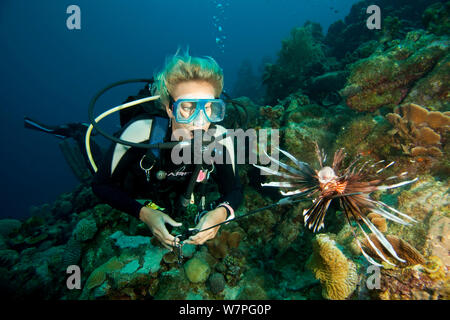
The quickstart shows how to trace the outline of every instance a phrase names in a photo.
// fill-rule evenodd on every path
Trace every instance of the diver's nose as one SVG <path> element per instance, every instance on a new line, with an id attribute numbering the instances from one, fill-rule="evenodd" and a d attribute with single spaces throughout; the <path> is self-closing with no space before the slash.
<path id="1" fill-rule="evenodd" d="M 205 115 L 202 109 L 199 113 L 199 115 L 194 119 L 193 124 L 194 126 L 198 127 L 202 127 L 208 123 L 208 120 L 207 120 Z"/>

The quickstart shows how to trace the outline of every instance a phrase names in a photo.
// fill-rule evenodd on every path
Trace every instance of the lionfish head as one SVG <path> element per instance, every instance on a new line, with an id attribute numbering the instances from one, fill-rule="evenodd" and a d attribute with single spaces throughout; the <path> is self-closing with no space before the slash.
<path id="1" fill-rule="evenodd" d="M 325 166 L 327 167 L 323 167 L 318 173 L 318 178 L 320 183 L 325 184 L 334 180 L 338 177 L 337 176 L 334 171 L 331 167 Z"/>

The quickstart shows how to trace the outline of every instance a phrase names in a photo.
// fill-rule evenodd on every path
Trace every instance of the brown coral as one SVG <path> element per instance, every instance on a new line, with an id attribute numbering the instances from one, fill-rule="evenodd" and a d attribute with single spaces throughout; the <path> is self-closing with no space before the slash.
<path id="1" fill-rule="evenodd" d="M 213 239 L 206 242 L 209 252 L 216 258 L 221 259 L 225 257 L 228 253 L 230 249 L 238 247 L 241 240 L 242 236 L 238 231 L 230 232 L 226 230 L 222 230 L 219 236 L 217 236 Z"/>
<path id="2" fill-rule="evenodd" d="M 387 231 L 387 223 L 385 217 L 384 219 L 381 215 L 371 212 L 373 213 L 368 214 L 368 216 L 367 216 L 371 221 L 378 229 L 379 230 L 384 233 L 385 232 Z"/>
<path id="3" fill-rule="evenodd" d="M 313 240 L 313 253 L 308 261 L 306 265 L 314 274 L 316 278 L 320 280 L 322 287 L 322 294 L 325 299 L 342 300 L 348 298 L 352 293 L 355 290 L 358 278 L 356 271 L 356 265 L 350 260 L 338 249 L 334 240 L 332 240 L 328 234 L 318 234 Z"/>
<path id="4" fill-rule="evenodd" d="M 406 103 L 395 109 L 395 113 L 390 113 L 386 115 L 387 120 L 395 127 L 389 133 L 395 137 L 398 136 L 399 140 L 398 146 L 407 154 L 414 156 L 422 156 L 439 157 L 443 155 L 442 146 L 450 127 L 450 116 L 445 113 L 434 111 L 429 111 L 423 107 L 413 103 Z"/>
<path id="5" fill-rule="evenodd" d="M 112 258 L 102 265 L 100 266 L 92 272 L 88 279 L 87 279 L 85 287 L 88 291 L 100 285 L 105 281 L 107 273 L 121 269 L 123 267 L 123 263 L 116 257 L 112 257 Z"/>
<path id="6" fill-rule="evenodd" d="M 385 235 L 386 238 L 392 246 L 399 257 L 406 261 L 406 263 L 402 263 L 402 266 L 406 266 L 420 264 L 424 264 L 425 260 L 423 256 L 418 251 L 405 241 L 398 237 L 389 235 Z M 372 233 L 369 237 L 378 249 L 382 252 L 385 257 L 392 258 L 392 257 Z M 378 256 L 368 243 L 367 238 L 363 242 L 367 253 L 374 258 L 378 258 Z"/>

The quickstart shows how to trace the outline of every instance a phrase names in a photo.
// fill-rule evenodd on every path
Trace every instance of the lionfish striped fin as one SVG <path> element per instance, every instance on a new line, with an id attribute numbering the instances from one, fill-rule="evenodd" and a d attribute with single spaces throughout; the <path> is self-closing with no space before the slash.
<path id="1" fill-rule="evenodd" d="M 253 164 L 253 165 L 261 170 L 273 175 L 276 175 L 284 178 L 291 179 L 295 179 L 296 177 L 290 175 L 277 171 L 275 171 L 269 168 L 262 166 L 258 166 L 260 165 Z"/>
<path id="2" fill-rule="evenodd" d="M 382 207 L 385 207 L 390 210 L 406 218 L 407 218 L 413 222 L 417 222 L 417 221 L 403 213 L 395 209 L 380 201 L 376 201 L 369 198 L 366 200 L 375 205 L 375 208 L 370 209 L 372 210 L 372 211 L 379 214 L 385 218 L 403 225 L 410 225 L 410 223 L 405 221 L 398 217 L 383 209 Z"/>
<path id="3" fill-rule="evenodd" d="M 324 225 L 323 221 L 329 206 L 331 202 L 331 199 L 322 198 L 317 201 L 314 204 L 310 209 L 304 211 L 303 215 L 305 220 L 305 225 L 314 232 L 319 231 Z"/>
<path id="4" fill-rule="evenodd" d="M 311 176 L 315 174 L 313 169 L 312 169 L 308 163 L 300 161 L 291 154 L 286 151 L 282 150 L 283 149 L 275 148 L 278 150 L 282 153 L 297 165 L 300 170 L 304 171 L 302 174 L 304 175 Z"/>
<path id="5" fill-rule="evenodd" d="M 362 216 L 361 215 L 362 221 L 366 224 L 376 237 L 379 242 L 387 249 L 389 253 L 399 261 L 405 263 L 406 261 L 398 256 L 394 249 L 390 243 L 384 236 L 370 221 L 370 220 Z"/>
<path id="6" fill-rule="evenodd" d="M 286 170 L 293 174 L 298 175 L 301 177 L 305 176 L 304 175 L 304 173 L 274 158 L 268 155 L 266 151 L 264 149 L 264 153 L 270 160 Z"/>
<path id="7" fill-rule="evenodd" d="M 368 236 L 365 232 L 360 223 L 358 218 L 363 218 L 360 212 L 355 211 L 356 208 L 352 209 L 354 205 L 348 198 L 341 198 L 341 204 L 345 212 L 345 215 L 356 240 L 359 241 L 351 225 L 350 218 L 351 213 L 353 217 L 358 226 L 361 230 L 371 246 L 372 246 L 374 250 L 382 260 L 389 264 L 394 265 L 388 261 L 376 246 L 372 242 Z M 365 252 L 360 244 L 358 244 L 359 247 L 364 256 L 369 262 L 378 266 L 382 266 L 374 261 L 373 259 L 369 258 L 368 254 Z"/>
<path id="8" fill-rule="evenodd" d="M 385 179 L 385 181 L 386 181 L 402 177 L 403 176 L 408 174 L 408 172 L 403 172 L 398 175 L 392 176 Z"/>
<path id="9" fill-rule="evenodd" d="M 311 192 L 311 194 L 315 192 L 319 188 L 315 187 L 311 187 L 313 188 L 301 189 L 288 192 L 279 191 L 284 196 L 289 196 L 296 195 L 295 198 L 299 197 L 304 194 L 307 194 Z"/>
<path id="10" fill-rule="evenodd" d="M 351 230 L 359 248 L 361 252 L 368 262 L 379 267 L 383 267 L 384 266 L 378 263 L 371 257 L 365 252 L 356 234 L 349 218 L 349 215 L 345 214 L 345 216 L 349 225 L 350 229 Z M 374 249 L 377 250 L 378 250 L 378 248 Z M 363 230 L 362 230 L 363 232 L 365 231 Z M 389 262 L 388 262 L 388 263 L 392 264 Z"/>
<path id="11" fill-rule="evenodd" d="M 300 185 L 295 183 L 285 181 L 283 182 L 278 182 L 262 183 L 261 186 L 264 187 L 274 187 L 285 188 L 289 188 L 296 187 L 296 188 L 300 187 Z"/>
<path id="12" fill-rule="evenodd" d="M 383 160 L 380 160 L 374 163 L 369 167 L 372 168 L 381 163 L 385 162 L 384 158 Z"/>
<path id="13" fill-rule="evenodd" d="M 412 180 L 405 181 L 392 185 L 385 185 L 377 186 L 377 190 L 386 190 L 395 188 L 412 183 L 418 180 L 418 177 L 417 177 Z"/>
<path id="14" fill-rule="evenodd" d="M 376 171 L 376 174 L 378 174 L 385 170 L 386 169 L 396 163 L 394 162 L 396 161 L 393 161 L 389 163 L 389 164 L 382 168 Z"/>
<path id="15" fill-rule="evenodd" d="M 358 220 L 357 224 L 364 235 L 369 244 L 379 257 L 385 262 L 390 265 L 395 266 L 395 264 L 391 263 L 383 254 L 379 249 L 373 242 L 368 235 L 364 230 L 360 222 Z"/>
<path id="16" fill-rule="evenodd" d="M 370 202 L 376 203 L 377 205 L 386 207 L 387 209 L 391 210 L 401 216 L 410 220 L 411 221 L 416 223 L 418 221 L 411 217 L 392 207 L 391 207 L 383 202 L 379 201 L 377 201 L 370 199 Z M 406 222 L 402 224 L 410 225 Z M 379 209 L 381 209 L 380 207 Z"/>
<path id="17" fill-rule="evenodd" d="M 397 254 L 392 246 L 380 231 L 372 224 L 370 220 L 365 217 L 361 212 L 355 211 L 358 207 L 354 204 L 352 202 L 350 197 L 344 197 L 340 198 L 342 206 L 345 212 L 349 214 L 351 213 L 363 232 L 362 226 L 360 224 L 359 219 L 361 219 L 366 226 L 370 229 L 377 239 L 390 254 L 400 262 L 406 262 L 401 258 Z M 388 212 L 377 212 L 377 210 L 373 210 L 386 218 L 386 213 L 391 217 L 398 219 L 399 218 L 389 214 Z M 371 241 L 367 239 L 369 243 L 381 258 L 385 257 L 379 254 L 379 253 Z M 384 203 L 378 202 L 368 198 L 367 199 L 369 202 L 378 204 L 379 205 Z"/>

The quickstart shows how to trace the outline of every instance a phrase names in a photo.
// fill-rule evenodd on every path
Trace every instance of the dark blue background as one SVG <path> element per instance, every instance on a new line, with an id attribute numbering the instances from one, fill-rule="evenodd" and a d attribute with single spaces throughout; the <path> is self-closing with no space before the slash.
<path id="1" fill-rule="evenodd" d="M 156 70 L 162 67 L 166 56 L 174 53 L 178 47 L 185 48 L 189 46 L 191 55 L 213 56 L 225 71 L 225 89 L 232 90 L 238 68 L 243 60 L 250 59 L 257 69 L 263 56 L 271 56 L 274 62 L 281 45 L 281 39 L 288 37 L 292 27 L 301 26 L 308 20 L 321 23 L 325 34 L 329 24 L 347 15 L 354 0 L 313 0 L 309 1 L 291 0 L 228 0 L 224 16 L 226 20 L 222 21 L 223 32 L 227 37 L 225 52 L 221 53 L 214 40 L 220 34 L 214 26 L 212 17 L 219 14 L 216 5 L 218 1 L 206 0 L 147 1 L 143 0 L 75 0 L 71 1 L 51 0 L 2 0 L 0 4 L 0 68 L 1 72 L 0 101 L 0 128 L 2 185 L 0 218 L 28 216 L 29 206 L 54 201 L 59 194 L 71 191 L 78 183 L 64 159 L 58 147 L 58 138 L 23 128 L 23 117 L 28 116 L 49 124 L 60 124 L 70 122 L 87 121 L 87 107 L 92 95 L 108 84 L 119 80 L 138 77 L 151 77 Z M 108 106 L 120 104 L 127 96 L 136 93 L 136 85 L 118 89 L 103 98 L 97 114 Z M 81 9 L 81 30 L 70 30 L 66 29 L 67 7 L 76 3 Z M 340 10 L 336 14 L 331 6 Z"/>

